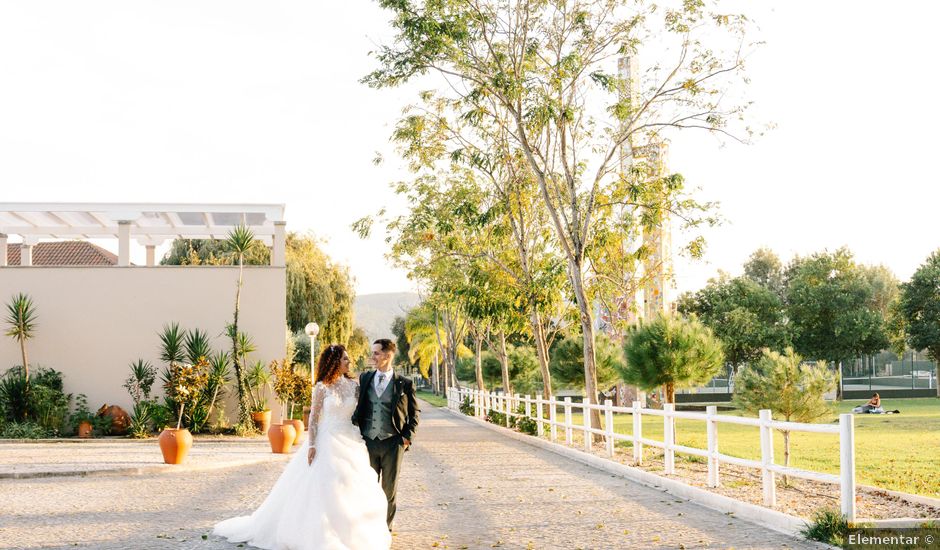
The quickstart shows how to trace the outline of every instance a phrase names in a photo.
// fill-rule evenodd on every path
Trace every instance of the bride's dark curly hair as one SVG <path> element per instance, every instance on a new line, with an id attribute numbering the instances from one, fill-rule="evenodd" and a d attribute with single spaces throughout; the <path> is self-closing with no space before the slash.
<path id="1" fill-rule="evenodd" d="M 322 381 L 325 385 L 329 385 L 336 381 L 341 376 L 340 371 L 340 367 L 341 361 L 346 349 L 343 345 L 333 344 L 323 350 L 318 360 L 314 383 L 315 384 Z M 346 378 L 352 378 L 347 372 Z"/>

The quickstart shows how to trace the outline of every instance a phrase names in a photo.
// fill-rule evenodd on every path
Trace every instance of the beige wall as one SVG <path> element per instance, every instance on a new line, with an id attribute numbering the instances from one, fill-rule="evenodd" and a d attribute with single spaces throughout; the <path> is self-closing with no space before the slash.
<path id="1" fill-rule="evenodd" d="M 27 342 L 30 365 L 51 367 L 62 372 L 67 393 L 86 394 L 92 411 L 104 403 L 120 405 L 130 412 L 131 399 L 122 385 L 130 372 L 129 364 L 139 358 L 148 360 L 162 372 L 163 364 L 159 359 L 159 332 L 165 323 L 176 321 L 184 328 L 199 328 L 209 333 L 215 349 L 230 350 L 231 343 L 221 335 L 232 316 L 238 272 L 237 267 L 195 266 L 120 267 L 22 267 L 0 267 L 0 296 L 4 321 L 6 317 L 6 305 L 14 294 L 24 292 L 32 297 L 37 311 L 38 325 L 34 338 Z M 252 358 L 269 362 L 285 355 L 286 275 L 284 267 L 252 266 L 245 268 L 239 327 L 253 337 L 258 349 Z M 18 344 L 10 337 L 0 335 L 0 373 L 22 362 Z M 163 395 L 159 375 L 153 393 Z M 227 408 L 229 421 L 235 417 L 231 402 Z M 269 399 L 276 416 L 280 412 Z M 3 322 L 1 335 L 9 327 Z"/>

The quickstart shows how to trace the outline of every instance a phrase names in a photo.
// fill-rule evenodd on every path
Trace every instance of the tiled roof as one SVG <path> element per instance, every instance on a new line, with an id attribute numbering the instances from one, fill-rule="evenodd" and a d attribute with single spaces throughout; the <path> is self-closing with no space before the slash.
<path id="1" fill-rule="evenodd" d="M 32 255 L 32 266 L 75 266 L 98 265 L 117 265 L 118 257 L 114 254 L 89 242 L 83 241 L 66 241 L 62 242 L 42 242 L 33 246 Z M 8 244 L 8 265 L 15 266 L 20 265 L 21 244 Z"/>

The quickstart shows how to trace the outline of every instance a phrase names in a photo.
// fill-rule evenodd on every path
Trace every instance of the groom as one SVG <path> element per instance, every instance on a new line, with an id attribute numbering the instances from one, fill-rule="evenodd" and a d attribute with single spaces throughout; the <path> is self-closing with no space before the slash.
<path id="1" fill-rule="evenodd" d="M 358 425 L 367 446 L 371 465 L 378 475 L 382 487 L 388 499 L 387 522 L 390 531 L 396 510 L 396 500 L 397 480 L 404 452 L 410 447 L 418 424 L 420 411 L 417 405 L 413 382 L 394 372 L 392 359 L 397 349 L 396 344 L 387 338 L 374 341 L 371 361 L 376 369 L 360 374 L 360 395 L 357 407 L 352 419 L 353 424 Z"/>

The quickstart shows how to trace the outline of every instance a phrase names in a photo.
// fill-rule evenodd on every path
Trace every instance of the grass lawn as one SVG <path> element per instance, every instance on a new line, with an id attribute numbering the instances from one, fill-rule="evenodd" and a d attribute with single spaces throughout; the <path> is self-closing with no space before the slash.
<path id="1" fill-rule="evenodd" d="M 855 415 L 857 483 L 938 498 L 940 494 L 940 398 L 920 398 L 916 399 L 884 399 L 885 410 L 900 409 L 901 415 Z M 791 433 L 791 466 L 816 471 L 839 474 L 839 444 L 837 434 Z M 748 459 L 760 460 L 759 428 L 732 424 L 718 424 L 718 446 L 721 453 Z M 677 418 L 677 444 L 704 449 L 708 448 L 705 422 Z M 662 440 L 664 422 L 661 417 L 643 416 L 643 437 Z M 614 426 L 617 433 L 628 434 L 632 433 L 632 419 L 630 415 L 615 415 Z M 775 431 L 775 462 L 782 464 L 784 459 L 782 435 Z M 844 401 L 836 405 L 836 413 L 845 413 L 866 401 Z M 581 414 L 573 414 L 573 423 L 579 426 L 583 422 Z M 564 421 L 564 413 L 558 413 L 557 420 Z M 835 413 L 830 421 L 837 422 L 838 417 Z M 620 446 L 629 446 L 629 442 L 619 442 Z M 563 430 L 559 430 L 559 438 L 564 438 Z M 738 414 L 735 410 L 722 414 Z"/>
<path id="2" fill-rule="evenodd" d="M 418 390 L 416 393 L 417 397 L 429 403 L 434 406 L 439 407 L 443 407 L 447 405 L 446 397 L 436 395 L 428 391 Z"/>

